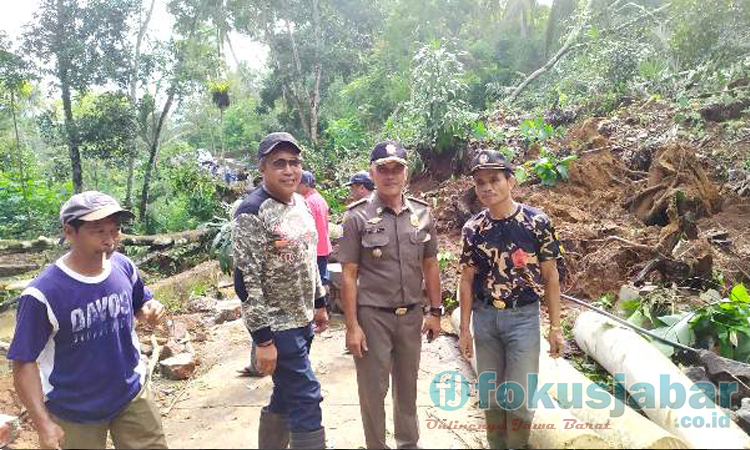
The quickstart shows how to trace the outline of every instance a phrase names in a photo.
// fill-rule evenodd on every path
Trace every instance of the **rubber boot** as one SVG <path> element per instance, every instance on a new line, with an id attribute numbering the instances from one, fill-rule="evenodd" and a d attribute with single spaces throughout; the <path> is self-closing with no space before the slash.
<path id="1" fill-rule="evenodd" d="M 258 449 L 285 449 L 289 446 L 290 436 L 287 422 L 284 415 L 269 412 L 266 406 L 261 411 L 258 432 Z"/>
<path id="2" fill-rule="evenodd" d="M 505 428 L 506 412 L 502 410 L 493 408 L 485 410 L 485 416 L 487 427 L 487 432 L 488 448 L 493 449 L 508 449 L 507 435 L 507 431 Z"/>
<path id="3" fill-rule="evenodd" d="M 326 449 L 325 434 L 325 428 L 320 428 L 322 429 L 313 432 L 295 433 L 291 433 L 291 449 Z"/>

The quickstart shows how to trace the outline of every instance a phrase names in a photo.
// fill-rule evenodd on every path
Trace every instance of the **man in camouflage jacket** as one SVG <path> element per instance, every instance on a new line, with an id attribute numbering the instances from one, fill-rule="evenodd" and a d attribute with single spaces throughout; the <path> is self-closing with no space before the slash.
<path id="1" fill-rule="evenodd" d="M 257 368 L 261 373 L 272 374 L 274 386 L 269 405 L 262 410 L 259 426 L 259 448 L 307 448 L 324 448 L 325 440 L 320 403 L 322 399 L 320 386 L 310 364 L 309 353 L 314 333 L 326 329 L 328 321 L 325 292 L 319 275 L 316 256 L 317 236 L 314 220 L 302 196 L 296 193 L 301 174 L 300 147 L 289 133 L 270 133 L 259 145 L 260 170 L 264 183 L 248 195 L 236 210 L 233 235 L 234 279 L 236 293 L 243 303 L 242 310 L 243 319 L 257 346 Z"/>

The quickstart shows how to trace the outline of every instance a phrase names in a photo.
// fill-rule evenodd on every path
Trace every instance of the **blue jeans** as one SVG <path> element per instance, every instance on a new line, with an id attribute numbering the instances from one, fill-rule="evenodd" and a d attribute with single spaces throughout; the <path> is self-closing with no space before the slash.
<path id="1" fill-rule="evenodd" d="M 314 334 L 312 323 L 304 327 L 274 333 L 274 339 L 278 354 L 276 370 L 272 376 L 274 387 L 268 408 L 269 412 L 286 415 L 290 433 L 301 433 L 317 431 L 322 428 L 322 415 L 320 404 L 322 397 L 320 385 L 314 374 L 309 358 L 309 354 Z"/>
<path id="2" fill-rule="evenodd" d="M 328 261 L 328 256 L 317 256 L 317 263 L 321 280 L 323 285 L 330 285 L 330 275 L 327 267 Z"/>
<path id="3" fill-rule="evenodd" d="M 536 391 L 537 385 L 529 386 L 527 375 L 531 373 L 539 374 L 540 335 L 539 312 L 539 302 L 517 308 L 499 309 L 486 305 L 474 308 L 472 321 L 475 343 L 478 375 L 484 372 L 492 372 L 496 374 L 495 384 L 496 388 L 505 382 L 517 382 L 524 390 L 524 403 L 516 410 L 507 410 L 497 403 L 494 390 L 489 394 L 490 403 L 479 406 L 485 409 L 487 424 L 505 425 L 505 429 L 495 429 L 487 434 L 490 448 L 527 448 L 530 430 L 523 430 L 523 424 L 532 422 L 534 412 L 528 408 L 528 396 Z"/>

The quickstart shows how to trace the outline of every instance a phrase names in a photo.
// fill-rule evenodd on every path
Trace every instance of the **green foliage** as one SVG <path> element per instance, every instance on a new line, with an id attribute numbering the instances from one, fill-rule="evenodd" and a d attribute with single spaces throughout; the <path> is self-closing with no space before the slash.
<path id="1" fill-rule="evenodd" d="M 214 217 L 224 215 L 224 208 L 219 199 L 216 188 L 216 181 L 206 172 L 199 169 L 193 160 L 172 165 L 164 170 L 164 185 L 154 187 L 155 200 L 153 209 L 146 224 L 140 224 L 142 231 L 150 234 L 158 232 L 178 231 L 197 228 L 198 225 L 213 221 Z"/>
<path id="2" fill-rule="evenodd" d="M 0 238 L 5 239 L 34 238 L 40 235 L 54 235 L 60 231 L 59 218 L 59 209 L 61 205 L 72 193 L 72 186 L 70 182 L 61 185 L 49 184 L 46 180 L 38 179 L 28 179 L 27 193 L 23 191 L 23 187 L 18 178 L 12 178 L 17 174 L 0 171 Z"/>
<path id="3" fill-rule="evenodd" d="M 209 225 L 218 228 L 218 232 L 212 241 L 210 249 L 212 254 L 219 262 L 222 273 L 228 275 L 232 275 L 233 263 L 232 234 L 233 230 L 233 220 L 221 220 L 223 221 L 214 222 Z"/>
<path id="4" fill-rule="evenodd" d="M 457 142 L 469 134 L 477 118 L 477 114 L 471 111 L 463 98 L 468 88 L 462 78 L 464 70 L 458 54 L 454 49 L 456 44 L 451 41 L 444 42 L 436 41 L 430 44 L 421 46 L 414 57 L 412 69 L 412 93 L 403 115 L 390 129 L 386 126 L 386 133 L 391 132 L 402 142 L 408 145 L 425 149 L 432 149 L 439 154 L 449 150 L 455 150 Z"/>
<path id="5" fill-rule="evenodd" d="M 567 180 L 569 177 L 570 166 L 578 157 L 575 155 L 560 157 L 542 147 L 540 150 L 540 156 L 537 160 L 529 161 L 518 167 L 515 174 L 516 178 L 520 184 L 524 183 L 531 175 L 538 177 L 542 184 L 546 186 L 554 186 L 557 182 Z"/>
<path id="6" fill-rule="evenodd" d="M 728 0 L 674 0 L 672 4 L 673 14 L 677 18 L 669 43 L 671 49 L 682 66 L 686 68 L 693 67 L 707 61 L 723 63 L 747 51 L 750 46 L 748 42 L 750 22 L 750 6 L 746 1 Z"/>
<path id="7" fill-rule="evenodd" d="M 750 296 L 744 284 L 739 284 L 730 291 L 729 300 L 709 305 L 697 311 L 695 315 L 690 319 L 690 325 L 699 339 L 709 337 L 714 340 L 722 356 L 744 362 L 750 361 Z"/>
<path id="8" fill-rule="evenodd" d="M 77 120 L 76 126 L 78 133 L 80 146 L 84 157 L 91 157 L 121 161 L 131 153 L 132 149 L 131 144 L 136 132 L 136 120 L 135 111 L 126 95 L 120 92 L 110 92 L 96 95 L 90 94 L 83 97 L 76 106 L 75 113 Z M 61 135 L 64 125 L 60 122 L 59 127 Z"/>
<path id="9" fill-rule="evenodd" d="M 528 143 L 543 142 L 560 134 L 553 125 L 545 122 L 544 118 L 540 117 L 533 120 L 526 120 L 522 122 L 519 128 L 527 144 Z"/>
<path id="10" fill-rule="evenodd" d="M 439 252 L 437 256 L 438 261 L 439 265 L 439 270 L 442 272 L 447 269 L 451 262 L 456 260 L 457 258 L 453 253 L 449 252 Z"/>
<path id="11" fill-rule="evenodd" d="M 450 297 L 444 298 L 442 302 L 443 305 L 447 313 L 450 313 L 458 307 L 459 307 L 459 302 L 455 297 L 451 296 Z"/>

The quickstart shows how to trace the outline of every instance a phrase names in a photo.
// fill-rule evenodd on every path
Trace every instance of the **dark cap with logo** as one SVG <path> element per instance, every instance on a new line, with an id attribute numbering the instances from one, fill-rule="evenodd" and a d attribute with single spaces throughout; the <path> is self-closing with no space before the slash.
<path id="1" fill-rule="evenodd" d="M 343 185 L 346 186 L 357 185 L 362 185 L 370 191 L 374 190 L 374 184 L 372 180 L 371 180 L 367 171 L 362 171 L 356 173 L 351 176 L 348 182 Z"/>
<path id="2" fill-rule="evenodd" d="M 60 220 L 63 225 L 67 224 L 74 220 L 89 221 L 94 221 L 103 219 L 115 214 L 119 214 L 123 218 L 130 219 L 134 218 L 134 214 L 131 212 L 122 208 L 116 200 L 110 196 L 97 191 L 87 191 L 74 195 L 62 205 L 60 212 Z"/>
<path id="3" fill-rule="evenodd" d="M 302 171 L 300 182 L 305 185 L 312 187 L 316 186 L 315 185 L 315 178 L 311 171 L 303 170 L 305 171 Z"/>
<path id="4" fill-rule="evenodd" d="M 376 144 L 371 153 L 370 162 L 379 165 L 391 162 L 396 162 L 406 166 L 408 165 L 407 160 L 407 156 L 405 148 L 399 143 L 392 141 L 386 141 Z"/>
<path id="5" fill-rule="evenodd" d="M 258 156 L 261 158 L 266 156 L 272 152 L 279 144 L 288 144 L 299 152 L 301 152 L 301 148 L 295 138 L 290 134 L 286 132 L 274 132 L 265 136 L 259 145 L 258 152 Z"/>
<path id="6" fill-rule="evenodd" d="M 511 163 L 507 162 L 503 155 L 500 152 L 492 150 L 481 150 L 472 160 L 470 164 L 470 173 L 473 173 L 478 170 L 485 169 L 492 169 L 508 171 L 513 174 L 514 168 Z"/>

